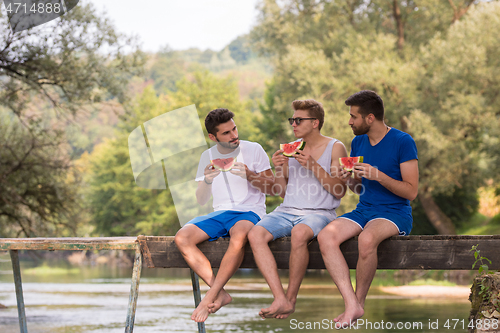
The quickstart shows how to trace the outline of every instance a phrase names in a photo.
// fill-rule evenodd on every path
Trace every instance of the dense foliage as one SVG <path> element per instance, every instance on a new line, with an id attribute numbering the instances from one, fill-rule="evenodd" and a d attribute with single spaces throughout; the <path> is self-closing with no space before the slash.
<path id="1" fill-rule="evenodd" d="M 415 204 L 425 212 L 416 224 L 430 222 L 439 233 L 455 233 L 455 227 L 445 206 L 471 206 L 461 218 L 466 220 L 475 210 L 473 196 L 488 178 L 498 178 L 498 154 L 500 102 L 499 91 L 500 49 L 496 31 L 500 28 L 500 4 L 496 2 L 479 3 L 474 6 L 474 1 L 453 1 L 449 2 L 428 0 L 416 1 L 279 1 L 267 0 L 262 2 L 259 23 L 253 32 L 253 37 L 261 52 L 274 57 L 276 70 L 265 96 L 265 103 L 261 108 L 264 117 L 260 128 L 270 131 L 277 140 L 290 136 L 285 127 L 268 124 L 283 124 L 290 113 L 290 104 L 294 99 L 314 98 L 324 103 L 327 113 L 323 134 L 337 137 L 349 146 L 353 136 L 348 125 L 348 111 L 343 102 L 350 94 L 363 89 L 375 90 L 385 101 L 387 124 L 409 133 L 415 138 L 419 151 L 420 182 L 419 199 Z M 467 195 L 456 195 L 457 188 L 467 191 Z"/>
<path id="2" fill-rule="evenodd" d="M 322 102 L 327 112 L 322 134 L 339 138 L 348 147 L 354 135 L 348 125 L 349 114 L 343 100 L 360 89 L 376 90 L 385 100 L 387 124 L 409 133 L 415 138 L 419 150 L 420 190 L 414 205 L 415 233 L 454 233 L 478 210 L 477 190 L 487 182 L 495 184 L 500 176 L 500 42 L 496 34 L 500 29 L 500 3 L 496 1 L 442 0 L 262 0 L 259 5 L 259 18 L 250 36 L 240 36 L 221 51 L 191 49 L 177 52 L 167 47 L 144 60 L 133 41 L 117 33 L 104 16 L 97 14 L 90 4 L 79 6 L 52 23 L 14 34 L 10 32 L 5 16 L 0 18 L 0 96 L 0 236 L 83 235 L 112 236 L 146 234 L 158 235 L 173 234 L 179 226 L 170 191 L 141 189 L 134 182 L 127 143 L 128 135 L 142 123 L 169 111 L 195 103 L 201 123 L 211 109 L 224 106 L 235 112 L 240 138 L 259 142 L 270 155 L 280 144 L 294 139 L 286 119 L 291 115 L 291 102 L 296 99 L 313 98 Z M 353 194 L 343 199 L 339 212 L 351 210 L 358 199 Z M 276 206 L 281 199 L 268 197 L 268 210 Z"/>
<path id="3" fill-rule="evenodd" d="M 66 232 L 75 233 L 77 228 L 74 217 L 79 206 L 80 198 L 76 187 L 80 177 L 76 169 L 71 168 L 70 152 L 65 134 L 64 120 L 81 114 L 85 106 L 115 98 L 121 102 L 126 100 L 126 83 L 141 62 L 141 54 L 135 50 L 132 42 L 114 31 L 107 19 L 98 15 L 91 5 L 81 5 L 52 22 L 14 34 L 9 28 L 7 17 L 0 15 L 0 202 L 0 235 L 26 236 L 62 234 Z"/>

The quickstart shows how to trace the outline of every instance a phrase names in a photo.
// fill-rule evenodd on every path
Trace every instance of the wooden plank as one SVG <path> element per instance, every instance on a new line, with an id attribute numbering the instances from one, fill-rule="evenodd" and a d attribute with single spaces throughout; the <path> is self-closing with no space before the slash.
<path id="1" fill-rule="evenodd" d="M 496 270 L 500 269 L 500 235 L 476 236 L 448 236 L 439 235 L 435 236 L 396 236 L 382 242 L 378 249 L 379 262 L 378 269 L 423 269 L 470 270 L 474 261 L 474 256 L 470 250 L 473 245 L 478 245 L 482 256 L 486 257 L 492 261 L 489 269 Z M 168 236 L 157 237 L 149 236 L 138 236 L 142 246 L 148 246 L 141 251 L 149 251 L 151 261 L 148 267 L 188 267 L 174 243 L 174 237 Z M 213 267 L 218 267 L 229 244 L 229 239 L 220 239 L 213 242 L 204 242 L 199 245 L 200 250 L 206 255 Z M 282 238 L 270 243 L 270 247 L 277 261 L 278 269 L 288 269 L 290 246 L 290 238 Z M 350 269 L 356 268 L 358 253 L 357 237 L 342 243 L 341 248 Z M 310 258 L 308 269 L 325 269 L 318 242 L 314 240 L 309 244 Z M 241 268 L 256 268 L 251 249 L 248 243 L 245 249 L 245 255 Z"/>
<path id="2" fill-rule="evenodd" d="M 136 246 L 136 237 L 91 237 L 87 238 L 0 238 L 0 250 L 134 250 Z"/>

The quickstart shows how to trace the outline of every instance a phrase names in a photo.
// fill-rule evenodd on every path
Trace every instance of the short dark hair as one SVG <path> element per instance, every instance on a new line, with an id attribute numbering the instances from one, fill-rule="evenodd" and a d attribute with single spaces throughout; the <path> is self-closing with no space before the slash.
<path id="1" fill-rule="evenodd" d="M 299 110 L 307 110 L 310 116 L 310 117 L 315 118 L 319 120 L 319 124 L 318 128 L 320 131 L 322 127 L 324 122 L 324 110 L 322 104 L 313 99 L 308 99 L 306 100 L 296 100 L 292 102 L 293 109 L 296 111 Z"/>
<path id="2" fill-rule="evenodd" d="M 229 121 L 234 117 L 234 113 L 224 108 L 218 108 L 213 110 L 208 113 L 205 119 L 205 125 L 207 132 L 211 134 L 216 135 L 218 131 L 218 125 L 225 123 Z"/>
<path id="3" fill-rule="evenodd" d="M 345 104 L 349 106 L 359 106 L 359 113 L 364 117 L 372 113 L 377 120 L 384 121 L 384 104 L 382 98 L 377 94 L 373 91 L 369 90 L 363 90 L 354 94 L 347 98 Z"/>

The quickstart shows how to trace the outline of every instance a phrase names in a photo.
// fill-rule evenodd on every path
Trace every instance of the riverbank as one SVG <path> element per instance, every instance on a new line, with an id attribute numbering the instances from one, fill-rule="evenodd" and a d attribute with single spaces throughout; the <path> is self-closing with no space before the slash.
<path id="1" fill-rule="evenodd" d="M 467 302 L 471 291 L 469 286 L 442 286 L 424 285 L 414 286 L 406 285 L 404 286 L 382 286 L 377 288 L 383 292 L 396 295 L 405 297 L 416 298 L 440 298 L 438 299 L 451 298 L 457 300 L 457 301 L 462 300 Z"/>

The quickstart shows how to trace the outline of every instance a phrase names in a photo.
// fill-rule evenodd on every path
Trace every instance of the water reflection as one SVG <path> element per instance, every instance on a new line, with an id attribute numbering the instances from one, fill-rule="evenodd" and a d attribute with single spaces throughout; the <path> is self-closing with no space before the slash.
<path id="1" fill-rule="evenodd" d="M 37 275 L 23 274 L 23 284 L 29 333 L 81 333 L 85 332 L 100 333 L 123 332 L 130 289 L 131 269 L 112 269 L 100 267 L 81 267 L 78 274 Z M 223 308 L 216 314 L 210 316 L 206 323 L 208 332 L 331 332 L 322 326 L 315 329 L 305 328 L 308 323 L 325 323 L 332 319 L 344 309 L 342 298 L 326 274 L 311 274 L 306 277 L 305 286 L 300 292 L 296 312 L 286 320 L 263 320 L 258 317 L 259 310 L 272 302 L 272 296 L 259 274 L 251 271 L 240 271 L 227 288 L 233 297 L 233 303 Z M 194 304 L 188 269 L 143 269 L 134 332 L 196 332 L 198 327 L 190 319 Z M 368 296 L 364 320 L 372 322 L 423 322 L 422 329 L 383 330 L 379 329 L 359 329 L 363 332 L 442 332 L 450 330 L 435 330 L 427 328 L 429 320 L 443 323 L 448 319 L 464 319 L 468 317 L 469 305 L 467 300 L 444 300 L 414 299 L 390 295 L 374 290 Z M 11 273 L 0 275 L 0 302 L 9 308 L 0 311 L 0 325 L 2 333 L 19 333 L 14 285 Z M 10 263 L 1 262 L 0 271 L 10 271 Z M 23 271 L 29 267 L 31 263 L 23 263 Z M 298 329 L 300 322 L 305 329 Z M 454 330 L 458 332 L 467 330 Z"/>

